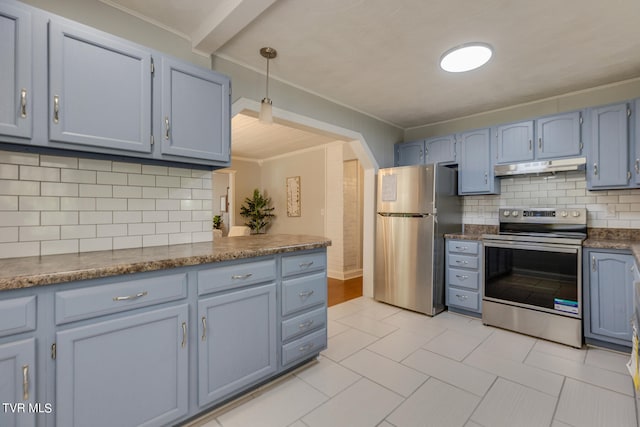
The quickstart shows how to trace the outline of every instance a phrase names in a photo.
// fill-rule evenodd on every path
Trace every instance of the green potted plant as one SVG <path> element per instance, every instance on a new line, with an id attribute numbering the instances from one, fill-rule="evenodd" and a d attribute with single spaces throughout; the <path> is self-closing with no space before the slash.
<path id="1" fill-rule="evenodd" d="M 213 216 L 213 228 L 217 230 L 220 230 L 222 226 L 223 222 L 223 220 L 221 216 L 220 215 L 217 215 Z"/>
<path id="2" fill-rule="evenodd" d="M 271 198 L 263 196 L 258 189 L 255 189 L 252 198 L 247 197 L 240 209 L 240 215 L 249 220 L 244 224 L 247 226 L 256 234 L 261 234 L 266 232 L 266 229 L 275 215 L 271 212 L 276 208 L 270 206 L 271 202 Z"/>

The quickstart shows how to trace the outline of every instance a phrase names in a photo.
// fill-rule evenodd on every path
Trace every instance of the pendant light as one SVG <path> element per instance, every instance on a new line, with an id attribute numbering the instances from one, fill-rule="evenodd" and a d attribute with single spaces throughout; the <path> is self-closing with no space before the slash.
<path id="1" fill-rule="evenodd" d="M 260 53 L 263 57 L 267 59 L 266 87 L 266 97 L 262 99 L 261 104 L 259 115 L 259 119 L 262 123 L 269 124 L 273 123 L 272 106 L 272 102 L 269 96 L 269 60 L 274 58 L 277 56 L 277 52 L 274 48 L 268 47 L 264 47 L 260 49 Z"/>

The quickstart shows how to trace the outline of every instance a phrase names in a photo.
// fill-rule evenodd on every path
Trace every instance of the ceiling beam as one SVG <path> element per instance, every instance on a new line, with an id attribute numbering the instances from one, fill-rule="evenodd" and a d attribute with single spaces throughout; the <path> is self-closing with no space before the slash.
<path id="1" fill-rule="evenodd" d="M 265 10 L 277 0 L 222 0 L 208 16 L 202 17 L 202 22 L 191 34 L 192 45 L 193 49 L 213 54 L 222 46 L 260 15 Z"/>

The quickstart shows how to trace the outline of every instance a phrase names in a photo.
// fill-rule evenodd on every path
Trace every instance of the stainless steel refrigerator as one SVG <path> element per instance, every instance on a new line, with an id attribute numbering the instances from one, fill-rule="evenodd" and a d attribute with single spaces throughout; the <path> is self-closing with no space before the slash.
<path id="1" fill-rule="evenodd" d="M 444 309 L 444 279 L 445 257 L 444 234 L 462 232 L 462 199 L 457 196 L 457 170 L 446 167 L 430 164 L 423 165 L 381 169 L 378 173 L 375 258 L 374 296 L 376 300 L 433 316 Z"/>

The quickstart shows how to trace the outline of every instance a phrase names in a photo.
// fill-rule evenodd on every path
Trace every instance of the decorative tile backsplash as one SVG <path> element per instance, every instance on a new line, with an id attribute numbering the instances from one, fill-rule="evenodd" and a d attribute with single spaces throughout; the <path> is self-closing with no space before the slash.
<path id="1" fill-rule="evenodd" d="M 464 196 L 464 204 L 463 223 L 498 225 L 498 209 L 502 207 L 533 207 L 586 208 L 588 212 L 588 227 L 600 228 L 640 228 L 640 189 L 620 190 L 590 191 L 586 189 L 585 171 L 563 172 L 550 176 L 525 176 L 502 178 L 500 182 L 501 188 L 501 195 L 471 196 Z"/>
<path id="2" fill-rule="evenodd" d="M 0 258 L 94 251 L 208 241 L 212 240 L 212 196 L 210 171 L 122 162 L 4 151 L 0 151 Z"/>

